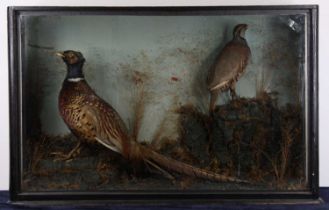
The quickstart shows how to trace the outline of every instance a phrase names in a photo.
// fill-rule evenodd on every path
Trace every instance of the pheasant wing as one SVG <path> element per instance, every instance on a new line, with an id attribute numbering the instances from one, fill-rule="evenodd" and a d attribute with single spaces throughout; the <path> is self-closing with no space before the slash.
<path id="1" fill-rule="evenodd" d="M 81 103 L 75 106 L 65 110 L 65 115 L 68 115 L 72 117 L 66 117 L 66 122 L 74 133 L 78 136 L 83 138 L 89 141 L 96 141 L 100 143 L 106 147 L 118 153 L 123 154 L 128 144 L 128 139 L 129 141 L 127 130 L 122 120 L 119 115 L 115 110 L 115 109 L 108 104 L 103 100 L 97 96 L 93 95 L 86 96 L 81 96 Z"/>

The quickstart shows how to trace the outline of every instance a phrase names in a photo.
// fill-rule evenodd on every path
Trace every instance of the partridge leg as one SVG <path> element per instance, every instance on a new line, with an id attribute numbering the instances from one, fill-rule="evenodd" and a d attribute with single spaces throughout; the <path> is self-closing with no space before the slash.
<path id="1" fill-rule="evenodd" d="M 237 99 L 237 95 L 235 89 L 235 84 L 232 84 L 229 88 L 231 97 L 233 101 L 234 100 Z"/>
<path id="2" fill-rule="evenodd" d="M 50 154 L 57 156 L 56 157 L 54 160 L 55 161 L 69 161 L 71 160 L 79 154 L 81 149 L 81 143 L 79 140 L 77 144 L 69 153 L 65 154 L 62 152 L 54 152 Z"/>
<path id="3" fill-rule="evenodd" d="M 213 113 L 213 112 L 215 108 L 216 102 L 220 92 L 220 90 L 213 90 L 212 92 L 211 90 L 211 95 L 209 107 L 209 114 Z"/>

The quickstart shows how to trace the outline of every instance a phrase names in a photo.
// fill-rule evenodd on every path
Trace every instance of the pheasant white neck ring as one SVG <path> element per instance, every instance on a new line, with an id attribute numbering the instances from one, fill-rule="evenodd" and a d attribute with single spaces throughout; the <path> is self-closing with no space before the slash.
<path id="1" fill-rule="evenodd" d="M 82 70 L 83 64 L 83 62 L 79 62 L 81 63 L 72 64 L 68 65 L 67 68 L 67 75 L 66 77 L 67 81 L 73 82 L 77 82 L 83 80 L 84 80 L 84 75 Z"/>
<path id="2" fill-rule="evenodd" d="M 84 80 L 84 78 L 80 77 L 76 78 L 68 78 L 67 81 L 72 82 L 78 82 Z"/>

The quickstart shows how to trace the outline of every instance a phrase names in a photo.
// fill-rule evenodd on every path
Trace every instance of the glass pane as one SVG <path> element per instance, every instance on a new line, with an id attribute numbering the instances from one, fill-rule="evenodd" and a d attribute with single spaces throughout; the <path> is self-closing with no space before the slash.
<path id="1" fill-rule="evenodd" d="M 166 190 L 170 189 L 239 190 L 300 190 L 308 188 L 306 176 L 305 103 L 306 54 L 305 15 L 296 15 L 176 16 L 31 16 L 22 18 L 22 25 L 24 62 L 23 66 L 26 80 L 24 84 L 26 122 L 29 127 L 25 129 L 23 178 L 22 182 L 24 191 L 86 190 L 90 191 L 113 190 Z M 162 155 L 162 162 L 148 154 L 133 155 L 138 144 L 124 145 L 134 158 L 128 159 L 123 149 L 117 153 L 106 147 L 93 137 L 86 140 L 75 130 L 78 124 L 87 129 L 76 109 L 95 117 L 86 121 L 102 125 L 94 129 L 101 141 L 112 141 L 110 136 L 106 140 L 106 126 L 110 120 L 105 113 L 97 111 L 106 103 L 110 104 L 122 119 L 130 139 Z M 80 51 L 85 59 L 83 74 L 68 74 L 67 65 L 54 53 L 67 50 Z M 70 100 L 71 110 L 63 121 L 59 109 L 59 95 L 64 80 L 74 85 L 67 89 L 63 100 Z M 88 84 L 95 92 L 87 92 L 91 98 L 95 93 L 104 100 L 97 105 L 91 100 L 87 107 L 82 107 L 89 99 L 75 98 L 77 94 L 85 95 L 83 89 L 75 88 L 78 83 L 84 86 Z M 70 152 L 81 141 L 83 146 L 68 160 L 55 160 Z M 234 27 L 239 24 L 247 24 L 249 28 L 236 29 L 236 42 L 232 42 Z M 219 182 L 209 177 L 220 176 L 228 177 Z M 214 105 L 210 111 L 210 95 L 213 95 Z M 246 50 L 249 45 L 251 54 Z M 192 166 L 193 170 L 185 169 Z M 74 117 L 74 123 L 69 124 Z"/>

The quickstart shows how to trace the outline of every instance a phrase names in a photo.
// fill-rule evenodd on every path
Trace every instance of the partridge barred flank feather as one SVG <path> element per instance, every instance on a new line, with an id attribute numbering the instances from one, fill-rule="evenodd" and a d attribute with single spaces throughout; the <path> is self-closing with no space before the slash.
<path id="1" fill-rule="evenodd" d="M 58 54 L 67 65 L 67 74 L 62 86 L 59 96 L 59 110 L 62 117 L 65 122 L 74 135 L 80 140 L 91 142 L 97 142 L 115 152 L 120 154 L 126 159 L 132 161 L 141 160 L 153 167 L 159 170 L 165 169 L 190 176 L 216 181 L 248 182 L 247 181 L 219 174 L 192 166 L 164 156 L 149 148 L 131 139 L 124 123 L 119 115 L 112 106 L 97 95 L 91 88 L 86 81 L 83 74 L 82 68 L 85 61 L 83 55 L 79 52 L 69 50 Z M 79 143 L 65 158 L 69 158 L 80 147 Z"/>
<path id="2" fill-rule="evenodd" d="M 244 72 L 248 63 L 251 53 L 250 49 L 246 40 L 244 37 L 246 29 L 249 27 L 245 24 L 239 24 L 234 27 L 233 33 L 233 39 L 225 45 L 225 46 L 219 54 L 214 65 L 209 71 L 207 79 L 207 85 L 211 95 L 210 103 L 209 108 L 209 113 L 213 112 L 215 108 L 215 104 L 217 99 L 220 92 L 225 91 L 229 89 L 231 93 L 232 98 L 236 97 L 235 89 L 235 85 L 237 81 Z"/>

